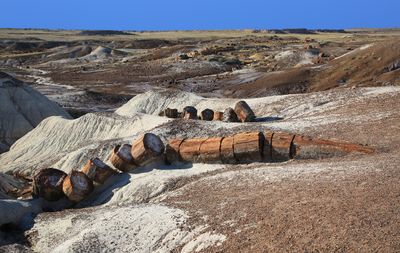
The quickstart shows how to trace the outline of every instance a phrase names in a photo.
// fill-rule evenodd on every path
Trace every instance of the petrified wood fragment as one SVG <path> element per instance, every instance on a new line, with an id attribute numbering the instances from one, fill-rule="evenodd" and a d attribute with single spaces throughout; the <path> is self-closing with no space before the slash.
<path id="1" fill-rule="evenodd" d="M 103 184 L 108 178 L 114 174 L 116 172 L 112 169 L 106 164 L 98 158 L 93 158 L 95 159 L 90 159 L 82 169 L 81 171 L 87 175 L 90 179 L 99 184 Z"/>
<path id="2" fill-rule="evenodd" d="M 78 202 L 88 197 L 93 190 L 94 189 L 93 182 L 85 173 L 77 171 L 73 171 L 67 176 L 66 176 L 63 182 L 63 191 L 64 193 L 68 198 L 69 199 L 74 202 Z"/>
<path id="3" fill-rule="evenodd" d="M 135 163 L 140 166 L 143 166 L 152 162 L 157 158 L 163 155 L 165 148 L 164 144 L 160 138 L 156 135 L 151 133 L 146 133 L 140 137 L 140 138 L 133 142 L 131 152 L 131 154 Z"/>
<path id="4" fill-rule="evenodd" d="M 254 113 L 248 104 L 244 101 L 240 101 L 236 103 L 234 110 L 238 118 L 241 122 L 250 122 L 255 121 L 255 115 Z"/>
<path id="5" fill-rule="evenodd" d="M 119 170 L 123 172 L 127 172 L 136 168 L 137 167 L 131 154 L 131 150 L 132 146 L 128 144 L 125 144 L 121 145 L 117 145 L 113 150 L 109 159 L 113 166 Z"/>
<path id="6" fill-rule="evenodd" d="M 234 135 L 234 145 L 233 143 L 234 151 L 234 155 L 236 159 L 239 163 L 244 163 L 259 162 L 263 160 L 264 144 L 265 138 L 262 132 L 250 132 L 248 133 L 242 133 Z"/>
<path id="7" fill-rule="evenodd" d="M 63 192 L 63 182 L 67 174 L 60 170 L 52 168 L 47 168 L 41 170 L 33 176 L 33 190 L 32 195 L 35 197 L 42 197 L 49 201 L 56 201 L 60 199 L 65 196 Z"/>

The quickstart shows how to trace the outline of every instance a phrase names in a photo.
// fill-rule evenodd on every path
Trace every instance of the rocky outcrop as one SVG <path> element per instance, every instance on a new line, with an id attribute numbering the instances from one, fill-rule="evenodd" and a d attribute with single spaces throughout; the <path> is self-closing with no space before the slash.
<path id="1" fill-rule="evenodd" d="M 65 118 L 70 118 L 69 114 L 56 104 L 38 92 L 21 81 L 3 72 L 0 72 L 0 153 L 7 151 L 10 146 L 17 140 L 35 127 L 44 119 L 50 116 L 61 116 Z"/>

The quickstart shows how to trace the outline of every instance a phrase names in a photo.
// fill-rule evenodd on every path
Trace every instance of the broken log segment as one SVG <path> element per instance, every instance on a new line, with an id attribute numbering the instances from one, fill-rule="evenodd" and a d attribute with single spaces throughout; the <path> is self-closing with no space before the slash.
<path id="1" fill-rule="evenodd" d="M 370 154 L 374 152 L 374 149 L 357 144 L 328 140 L 319 139 L 315 139 L 308 137 L 299 135 L 294 137 L 292 144 L 292 157 L 295 159 L 319 159 L 336 156 L 341 156 L 346 155 L 350 153 L 357 153 Z"/>
<path id="2" fill-rule="evenodd" d="M 114 167 L 119 170 L 123 172 L 127 172 L 134 169 L 138 167 L 135 163 L 133 158 L 131 154 L 131 150 L 132 146 L 128 144 L 124 144 L 122 145 L 117 145 L 113 150 L 109 159 L 109 160 Z"/>
<path id="3" fill-rule="evenodd" d="M 182 160 L 179 153 L 180 146 L 184 139 L 172 139 L 174 140 L 170 140 L 166 146 L 166 153 L 165 151 L 167 161 L 170 163 L 173 163 Z"/>
<path id="4" fill-rule="evenodd" d="M 89 196 L 90 194 L 93 190 L 94 189 L 93 182 L 85 173 L 77 171 L 73 171 L 67 176 L 66 176 L 63 182 L 63 190 L 64 194 L 68 197 L 68 199 L 74 202 L 79 202 Z"/>
<path id="5" fill-rule="evenodd" d="M 234 140 L 233 146 L 234 150 L 234 155 L 236 159 L 239 163 L 261 162 L 263 159 L 264 146 L 265 138 L 262 132 L 250 132 L 248 133 L 243 133 L 237 134 L 233 136 Z"/>
<path id="6" fill-rule="evenodd" d="M 283 132 L 274 132 L 272 136 L 272 143 L 271 141 L 272 149 L 272 161 L 275 162 L 279 162 L 286 161 L 292 158 L 292 152 L 291 150 L 293 138 L 296 137 L 292 134 Z"/>
<path id="7" fill-rule="evenodd" d="M 90 159 L 82 169 L 81 171 L 87 175 L 90 179 L 99 184 L 103 184 L 108 178 L 114 174 L 115 174 L 115 171 L 110 167 L 98 158 L 93 158 L 95 159 Z"/>
<path id="8" fill-rule="evenodd" d="M 187 106 L 183 108 L 183 118 L 186 119 L 198 119 L 197 113 L 197 109 L 195 107 L 191 106 Z"/>
<path id="9" fill-rule="evenodd" d="M 222 163 L 231 164 L 233 164 L 237 163 L 234 152 L 234 137 L 230 136 L 231 137 L 225 137 L 221 140 L 220 155 Z"/>
<path id="10" fill-rule="evenodd" d="M 52 168 L 47 168 L 41 170 L 33 176 L 33 191 L 32 193 L 33 197 L 42 197 L 49 201 L 56 201 L 64 197 L 63 186 L 63 182 L 67 174 L 60 170 Z"/>
<path id="11" fill-rule="evenodd" d="M 214 112 L 213 120 L 216 121 L 222 121 L 223 119 L 223 112 L 215 111 L 217 112 Z"/>
<path id="12" fill-rule="evenodd" d="M 169 118 L 178 118 L 178 110 L 176 109 L 172 109 L 168 108 L 164 110 L 164 116 L 168 117 Z"/>
<path id="13" fill-rule="evenodd" d="M 248 104 L 244 101 L 240 101 L 236 103 L 234 110 L 237 116 L 241 122 L 251 122 L 255 121 L 255 115 L 254 113 Z"/>
<path id="14" fill-rule="evenodd" d="M 165 148 L 164 144 L 160 138 L 156 135 L 151 133 L 146 133 L 140 137 L 140 138 L 133 142 L 131 152 L 133 159 L 137 165 L 142 166 L 146 165 L 152 162 L 156 159 L 163 155 Z"/>
<path id="15" fill-rule="evenodd" d="M 223 121 L 226 122 L 240 122 L 236 113 L 235 112 L 232 108 L 227 108 L 223 113 Z"/>
<path id="16" fill-rule="evenodd" d="M 210 121 L 212 121 L 214 117 L 214 111 L 210 109 L 207 109 L 203 110 L 200 114 L 201 120 Z"/>
<path id="17" fill-rule="evenodd" d="M 191 162 L 195 163 L 200 161 L 199 158 L 201 144 L 207 140 L 207 138 L 194 138 L 192 139 L 185 139 L 181 144 L 179 150 L 179 154 L 182 161 L 187 162 Z"/>
<path id="18" fill-rule="evenodd" d="M 215 137 L 213 138 L 209 138 L 207 139 L 201 144 L 199 152 L 199 161 L 205 163 L 221 163 L 221 157 L 220 152 L 222 137 Z"/>
<path id="19" fill-rule="evenodd" d="M 264 131 L 264 136 L 265 140 L 264 147 L 264 161 L 267 162 L 272 162 L 272 144 L 273 132 L 266 130 L 268 131 Z"/>

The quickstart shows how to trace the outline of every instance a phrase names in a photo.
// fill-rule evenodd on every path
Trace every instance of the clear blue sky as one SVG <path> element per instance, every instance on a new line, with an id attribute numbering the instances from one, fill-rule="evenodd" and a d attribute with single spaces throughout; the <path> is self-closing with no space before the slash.
<path id="1" fill-rule="evenodd" d="M 279 28 L 351 28 L 372 27 L 377 28 L 400 27 L 400 0 L 274 0 L 270 1 L 252 0 L 243 1 L 229 0 L 148 0 L 141 1 L 131 0 L 95 1 L 91 0 L 1 0 L 0 28 L 11 28 L 91 29 L 142 30 L 209 29 L 235 29 L 254 28 L 258 29 Z"/>

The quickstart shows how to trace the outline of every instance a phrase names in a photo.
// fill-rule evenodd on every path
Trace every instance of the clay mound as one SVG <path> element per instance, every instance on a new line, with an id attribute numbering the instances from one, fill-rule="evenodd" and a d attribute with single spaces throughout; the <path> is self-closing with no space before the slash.
<path id="1" fill-rule="evenodd" d="M 52 54 L 48 55 L 46 59 L 51 61 L 64 59 L 69 58 L 75 58 L 82 57 L 91 53 L 93 49 L 89 46 L 83 45 L 84 46 L 64 47 L 60 48 L 56 48 Z"/>
<path id="2" fill-rule="evenodd" d="M 93 36 L 104 36 L 121 35 L 132 35 L 132 33 L 127 32 L 123 31 L 113 30 L 84 30 L 79 33 L 80 35 Z"/>
<path id="3" fill-rule="evenodd" d="M 325 69 L 316 73 L 312 79 L 309 89 L 311 91 L 319 91 L 341 86 L 351 86 L 355 85 L 360 86 L 373 86 L 396 85 L 400 85 L 400 53 L 399 40 L 393 40 L 380 43 L 366 45 L 335 59 L 329 63 Z"/>
<path id="4" fill-rule="evenodd" d="M 58 115 L 66 118 L 70 118 L 67 112 L 35 90 L 22 82 L 3 72 L 0 72 L 0 152 L 4 152 L 9 147 L 17 140 L 35 127 L 44 119 L 50 116 Z"/>
<path id="5" fill-rule="evenodd" d="M 112 56 L 124 56 L 127 54 L 121 51 L 112 49 L 107 47 L 99 46 L 97 48 L 92 51 L 91 52 L 89 55 L 82 57 L 82 59 L 94 60 L 99 59 L 103 59 L 108 58 Z"/>

